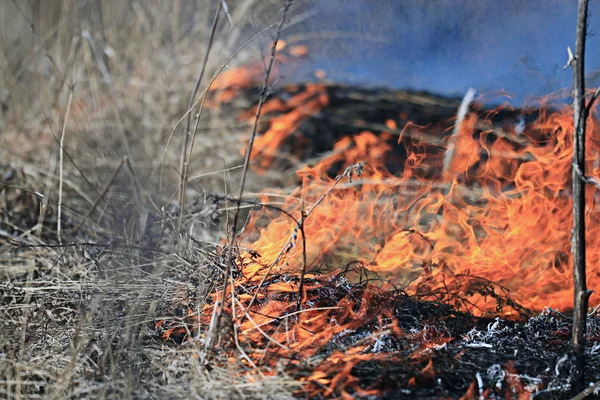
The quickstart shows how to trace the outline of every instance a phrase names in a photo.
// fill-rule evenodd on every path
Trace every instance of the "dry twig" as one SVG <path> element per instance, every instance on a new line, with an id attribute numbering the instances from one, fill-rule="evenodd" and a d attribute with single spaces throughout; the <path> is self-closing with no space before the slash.
<path id="1" fill-rule="evenodd" d="M 574 366 L 572 374 L 572 390 L 575 395 L 585 389 L 585 338 L 588 301 L 590 294 L 587 289 L 586 282 L 585 214 L 586 203 L 584 182 L 585 170 L 585 137 L 587 113 L 588 109 L 585 103 L 585 59 L 585 46 L 587 30 L 588 0 L 579 0 L 575 55 L 570 54 L 569 63 L 573 71 L 573 101 L 574 123 L 573 182 L 573 228 L 571 242 L 573 256 L 574 292 L 574 301 L 572 347 L 572 353 L 574 360 Z"/>
<path id="2" fill-rule="evenodd" d="M 255 301 L 261 288 L 264 284 L 271 271 L 280 261 L 282 257 L 294 247 L 297 237 L 297 231 L 303 226 L 304 222 L 341 180 L 346 177 L 351 181 L 353 173 L 359 176 L 363 173 L 364 163 L 359 163 L 348 166 L 343 174 L 337 176 L 331 185 L 298 221 L 290 236 L 274 260 L 267 269 L 261 281 L 255 291 L 246 309 L 242 320 L 247 317 L 252 305 Z"/>
<path id="3" fill-rule="evenodd" d="M 239 206 L 239 202 L 243 196 L 250 160 L 253 145 L 257 132 L 261 114 L 262 107 L 268 96 L 270 75 L 275 59 L 275 55 L 282 29 L 286 19 L 287 14 L 294 0 L 285 0 L 283 8 L 271 49 L 271 56 L 265 74 L 265 78 L 262 86 L 253 126 L 245 156 L 239 193 L 233 220 L 229 236 L 227 251 L 226 268 L 225 272 L 221 307 L 216 317 L 215 330 L 214 335 L 218 329 L 219 321 L 224 309 L 224 299 L 226 294 L 228 277 L 232 266 L 232 257 L 234 241 L 236 236 L 237 225 L 240 211 Z M 248 313 L 246 309 L 244 316 Z"/>
<path id="4" fill-rule="evenodd" d="M 209 57 L 212 48 L 222 6 L 222 2 L 219 2 L 213 21 L 208 43 L 203 62 L 188 103 L 188 109 L 192 109 L 193 107 L 195 97 L 205 72 Z M 185 198 L 185 190 L 189 165 L 189 161 L 186 163 L 186 157 L 189 141 L 191 135 L 190 128 L 192 113 L 188 114 L 186 129 L 184 133 L 185 137 L 182 149 L 181 160 L 181 165 L 180 204 L 183 209 Z M 193 134 L 196 135 L 198 126 L 199 118 L 198 119 Z M 181 228 L 181 221 L 177 227 Z"/>
<path id="5" fill-rule="evenodd" d="M 61 237 L 62 203 L 63 174 L 64 142 L 66 128 L 73 98 L 74 83 L 69 87 L 69 95 L 68 102 L 63 121 L 61 132 L 60 142 L 59 163 L 59 188 L 58 199 L 57 222 L 57 236 L 60 244 L 62 240 Z"/>

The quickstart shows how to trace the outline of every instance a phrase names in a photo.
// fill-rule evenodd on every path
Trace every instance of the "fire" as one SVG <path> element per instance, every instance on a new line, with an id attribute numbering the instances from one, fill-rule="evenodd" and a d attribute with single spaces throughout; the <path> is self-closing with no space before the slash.
<path id="1" fill-rule="evenodd" d="M 571 210 L 572 111 L 569 107 L 516 110 L 505 104 L 484 112 L 479 104 L 473 105 L 453 135 L 454 121 L 412 122 L 409 110 L 401 110 L 372 129 L 363 121 L 351 121 L 356 126 L 365 126 L 361 132 L 339 137 L 332 148 L 320 149 L 319 137 L 302 136 L 299 128 L 326 109 L 332 101 L 326 83 L 287 87 L 287 94 L 270 99 L 263 105 L 264 129 L 257 138 L 250 158 L 257 173 L 276 167 L 281 160 L 293 160 L 298 166 L 316 147 L 321 150 L 318 160 L 297 169 L 298 187 L 282 201 L 282 193 L 262 196 L 261 204 L 277 204 L 282 210 L 258 206 L 245 230 L 234 281 L 226 283 L 224 312 L 236 328 L 236 341 L 258 351 L 248 355 L 247 364 L 275 366 L 280 357 L 299 370 L 309 368 L 305 378 L 307 396 L 342 396 L 378 394 L 377 390 L 361 387 L 352 373 L 365 359 L 414 364 L 408 386 L 432 383 L 437 371 L 430 351 L 455 340 L 447 331 L 435 328 L 435 316 L 420 332 L 404 331 L 398 321 L 399 290 L 434 304 L 442 303 L 470 314 L 516 318 L 526 309 L 538 311 L 548 307 L 567 311 L 572 305 L 572 258 L 570 250 Z M 595 289 L 600 283 L 600 212 L 596 187 L 588 189 L 587 230 L 588 286 Z M 239 90 L 256 84 L 256 72 L 243 68 L 230 70 L 213 88 L 219 101 L 227 101 Z M 600 179 L 598 122 L 593 118 L 588 125 L 587 174 Z M 216 306 L 222 302 L 223 288 L 215 291 L 198 318 L 190 310 L 188 317 L 197 326 L 211 326 Z M 411 342 L 409 361 L 394 353 L 375 350 L 380 337 Z M 323 359 L 319 354 L 335 338 L 365 330 L 365 337 L 348 345 L 343 352 L 336 350 Z M 162 338 L 190 334 L 186 327 L 166 329 Z M 515 382 L 507 389 L 521 396 L 524 390 Z M 255 108 L 239 117 L 253 122 Z M 590 304 L 599 304 L 597 295 Z M 304 55 L 304 48 L 293 53 Z"/>
<path id="2" fill-rule="evenodd" d="M 530 309 L 540 310 L 544 307 L 567 309 L 572 306 L 572 288 L 570 242 L 571 210 L 570 189 L 572 148 L 572 118 L 570 109 L 566 107 L 557 111 L 540 110 L 538 118 L 520 132 L 514 126 L 501 130 L 491 120 L 501 109 L 486 113 L 471 111 L 460 126 L 450 167 L 445 172 L 442 165 L 448 134 L 439 126 L 419 127 L 418 133 L 439 138 L 442 146 L 428 144 L 413 132 L 399 138 L 398 143 L 391 143 L 389 131 L 379 134 L 369 131 L 341 138 L 317 164 L 296 171 L 301 184 L 286 201 L 284 210 L 298 216 L 321 196 L 333 182 L 331 175 L 356 162 L 366 161 L 365 175 L 359 181 L 338 183 L 306 220 L 303 227 L 306 240 L 306 251 L 299 243 L 286 252 L 285 260 L 276 265 L 274 272 L 292 274 L 302 271 L 304 251 L 310 269 L 327 265 L 333 268 L 357 262 L 382 279 L 413 292 L 425 284 L 433 291 L 468 276 L 484 278 L 506 288 L 519 303 Z M 290 141 L 296 146 L 310 145 L 297 136 L 297 128 L 306 118 L 319 112 L 328 102 L 324 85 L 308 85 L 306 91 L 291 97 L 285 106 L 279 99 L 270 101 L 279 103 L 278 111 L 289 110 L 272 118 L 268 129 L 256 142 L 253 158 L 261 169 L 269 168 L 277 157 L 283 142 Z M 243 273 L 249 279 L 261 279 L 267 266 L 273 262 L 297 226 L 285 215 L 265 210 L 254 216 L 253 225 L 259 233 L 247 245 L 259 253 L 261 258 L 244 267 Z M 595 188 L 589 186 L 588 235 L 588 276 L 590 288 L 600 284 L 600 240 Z M 598 177 L 598 126 L 595 120 L 590 123 L 588 135 L 588 172 Z M 497 310 L 495 299 L 474 295 L 469 311 L 480 313 Z M 389 173 L 385 165 L 399 153 L 394 148 L 404 150 L 403 169 L 397 174 Z M 385 121 L 392 131 L 401 122 L 397 120 Z"/>
<path id="3" fill-rule="evenodd" d="M 327 96 L 322 91 L 322 85 L 311 84 L 307 86 L 305 91 L 294 95 L 287 101 L 285 105 L 279 99 L 275 99 L 264 104 L 264 112 L 278 112 L 287 111 L 273 118 L 270 128 L 262 135 L 256 139 L 256 147 L 257 151 L 251 154 L 251 161 L 266 169 L 270 166 L 277 154 L 282 141 L 290 138 L 303 121 L 319 112 L 323 107 L 327 106 L 328 100 Z M 299 147 L 305 145 L 302 137 L 295 137 Z"/>

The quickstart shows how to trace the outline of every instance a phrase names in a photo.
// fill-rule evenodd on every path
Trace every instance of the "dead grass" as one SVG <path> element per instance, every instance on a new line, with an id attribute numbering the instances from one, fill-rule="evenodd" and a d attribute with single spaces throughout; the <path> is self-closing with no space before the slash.
<path id="1" fill-rule="evenodd" d="M 183 132 L 175 123 L 186 113 L 188 100 L 203 58 L 217 1 L 83 2 L 40 2 L 30 8 L 23 2 L 2 0 L 0 4 L 9 29 L 1 35 L 2 117 L 0 121 L 0 175 L 4 185 L 0 197 L 0 289 L 2 293 L 0 347 L 0 398 L 289 398 L 299 383 L 281 373 L 267 379 L 256 371 L 242 374 L 248 367 L 226 355 L 215 355 L 209 369 L 200 363 L 201 349 L 197 345 L 172 346 L 159 340 L 150 328 L 176 299 L 202 299 L 221 270 L 216 244 L 224 235 L 227 209 L 210 194 L 229 192 L 239 181 L 240 149 L 247 127 L 216 108 L 204 111 L 189 170 L 190 180 L 186 193 L 188 206 L 181 210 L 175 202 Z M 247 39 L 276 20 L 282 3 L 278 1 L 228 0 L 231 21 L 222 15 L 205 76 L 209 76 Z M 259 57 L 263 40 L 240 53 L 233 64 Z M 180 235 L 174 232 L 174 223 L 181 212 L 184 223 Z M 249 182 L 249 191 L 260 187 Z"/>

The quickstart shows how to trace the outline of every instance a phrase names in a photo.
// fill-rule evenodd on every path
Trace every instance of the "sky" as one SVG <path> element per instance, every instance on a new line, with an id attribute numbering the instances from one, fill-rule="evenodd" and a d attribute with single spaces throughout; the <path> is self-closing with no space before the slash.
<path id="1" fill-rule="evenodd" d="M 481 94 L 504 89 L 517 103 L 531 96 L 542 96 L 571 86 L 572 70 L 562 70 L 567 60 L 567 46 L 574 48 L 577 5 L 575 0 L 306 0 L 294 4 L 306 8 L 310 16 L 287 30 L 284 35 L 296 43 L 308 45 L 310 55 L 285 80 L 301 81 L 312 78 L 316 68 L 326 70 L 328 80 L 366 85 L 431 91 L 442 94 L 461 96 L 472 86 Z M 587 72 L 600 70 L 599 40 L 596 34 L 600 12 L 600 2 L 591 0 L 586 65 Z M 600 79 L 588 79 L 589 86 L 600 83 Z"/>

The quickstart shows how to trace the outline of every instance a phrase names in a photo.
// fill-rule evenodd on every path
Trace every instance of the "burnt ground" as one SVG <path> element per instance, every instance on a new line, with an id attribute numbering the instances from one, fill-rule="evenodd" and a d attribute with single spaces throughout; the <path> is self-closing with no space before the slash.
<path id="1" fill-rule="evenodd" d="M 283 369 L 290 376 L 306 383 L 303 389 L 295 392 L 298 397 L 318 398 L 340 397 L 345 393 L 361 399 L 394 398 L 465 398 L 510 399 L 515 398 L 560 399 L 570 398 L 570 346 L 571 318 L 551 308 L 536 315 L 524 309 L 518 318 L 507 320 L 497 317 L 478 317 L 457 310 L 453 305 L 469 297 L 449 295 L 439 302 L 424 301 L 417 295 L 410 295 L 402 291 L 380 291 L 368 285 L 369 281 L 351 284 L 346 277 L 347 270 L 306 280 L 308 298 L 303 307 L 333 307 L 350 303 L 355 313 L 326 311 L 326 320 L 342 325 L 359 320 L 358 328 L 343 330 L 318 347 L 309 346 L 311 356 L 307 357 L 305 351 L 286 353 Z M 588 345 L 586 379 L 595 383 L 600 373 L 600 359 L 597 355 L 600 348 L 600 316 L 596 309 L 588 318 Z M 181 311 L 178 324 L 162 326 L 161 334 L 168 326 L 187 326 L 169 337 L 172 344 L 183 343 L 196 333 L 194 319 Z M 269 280 L 261 291 L 272 301 L 296 302 L 296 295 L 268 296 L 270 284 L 297 282 L 298 277 L 279 275 Z M 251 356 L 254 349 L 268 348 L 268 340 L 252 340 L 246 350 Z M 269 366 L 269 360 L 281 362 L 282 353 L 273 350 L 272 354 L 267 353 L 265 364 Z M 478 291 L 488 294 L 495 289 L 493 283 L 487 281 Z M 263 326 L 264 332 L 273 333 L 279 322 L 275 321 L 271 325 Z M 478 283 L 473 285 L 473 294 L 483 281 L 471 278 Z M 316 381 L 307 378 L 316 375 L 320 377 Z M 508 299 L 498 299 L 505 305 Z M 225 340 L 222 348 L 229 348 Z"/>

